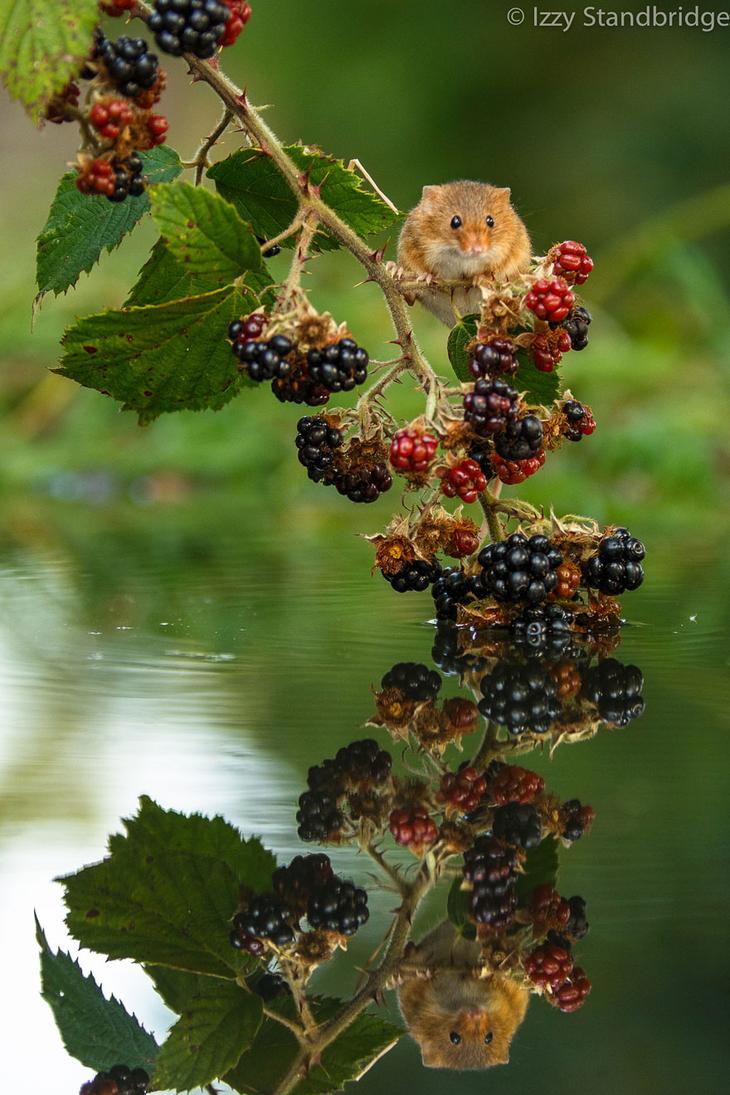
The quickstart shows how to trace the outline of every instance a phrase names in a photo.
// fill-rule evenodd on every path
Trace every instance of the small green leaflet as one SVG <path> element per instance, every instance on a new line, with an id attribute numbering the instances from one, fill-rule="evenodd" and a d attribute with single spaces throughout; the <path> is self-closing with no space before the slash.
<path id="1" fill-rule="evenodd" d="M 82 945 L 113 958 L 130 958 L 149 965 L 161 965 L 231 980 L 252 967 L 253 960 L 233 949 L 229 942 L 230 920 L 238 904 L 241 884 L 256 893 L 268 889 L 277 861 L 256 838 L 244 839 L 238 830 L 220 817 L 208 818 L 165 810 L 144 796 L 136 816 L 124 822 L 126 832 L 109 838 L 109 857 L 60 880 L 65 885 L 68 930 Z"/>
<path id="2" fill-rule="evenodd" d="M 518 350 L 519 367 L 513 378 L 510 379 L 511 385 L 523 394 L 524 402 L 531 406 L 550 406 L 560 393 L 561 381 L 559 370 L 555 368 L 550 372 L 542 372 L 535 367 L 534 363 L 524 350 Z"/>
<path id="3" fill-rule="evenodd" d="M 458 379 L 464 383 L 473 382 L 474 378 L 468 368 L 469 355 L 466 351 L 466 347 L 476 335 L 479 318 L 478 314 L 468 314 L 450 332 L 447 344 L 447 350 L 450 362 Z"/>
<path id="4" fill-rule="evenodd" d="M 555 887 L 557 881 L 559 866 L 559 844 L 556 836 L 550 835 L 541 840 L 540 844 L 528 851 L 524 865 L 524 873 L 519 875 L 517 888 L 519 904 L 523 905 L 528 902 L 533 890 L 540 885 L 548 883 Z"/>
<path id="5" fill-rule="evenodd" d="M 135 410 L 141 423 L 151 422 L 162 413 L 183 410 L 220 409 L 250 383 L 239 371 L 226 338 L 227 326 L 234 319 L 258 306 L 258 298 L 246 287 L 229 286 L 218 291 L 159 305 L 110 311 L 84 318 L 67 330 L 63 338 L 65 353 L 57 372 L 87 387 L 94 388 L 122 402 L 124 410 Z"/>
<path id="6" fill-rule="evenodd" d="M 37 282 L 39 299 L 48 292 L 58 295 L 75 285 L 81 273 L 90 271 L 105 250 L 114 250 L 151 206 L 147 192 L 140 196 L 127 198 L 124 202 L 112 203 L 102 195 L 83 195 L 75 185 L 76 174 L 72 172 L 63 176 L 50 209 L 48 219 L 37 240 Z M 169 182 L 178 176 L 182 170 L 178 154 L 167 146 L 141 154 L 145 175 L 150 183 Z"/>
<path id="7" fill-rule="evenodd" d="M 36 935 L 40 949 L 42 995 L 52 1009 L 66 1050 L 85 1066 L 96 1071 L 106 1070 L 116 1063 L 123 1062 L 133 1068 L 140 1067 L 151 1073 L 159 1051 L 156 1041 L 114 997 L 106 998 L 100 987 L 90 975 L 84 975 L 77 962 L 61 950 L 53 953 L 36 919 Z"/>
<path id="8" fill-rule="evenodd" d="M 474 924 L 469 918 L 469 893 L 461 888 L 462 884 L 462 878 L 455 878 L 450 888 L 447 900 L 447 914 L 450 921 L 464 938 L 471 939 L 476 939 L 476 928 Z"/>
<path id="9" fill-rule="evenodd" d="M 36 121 L 40 119 L 49 100 L 63 89 L 69 80 L 76 76 L 83 60 L 90 52 L 94 28 L 99 19 L 98 2 L 94 0 L 3 0 L 0 4 L 0 72 L 12 96 L 21 100 Z"/>
<path id="10" fill-rule="evenodd" d="M 256 149 L 245 149 L 236 152 L 210 169 L 208 174 L 214 181 L 219 193 L 235 205 L 244 220 L 250 222 L 256 235 L 263 239 L 272 239 L 288 228 L 297 213 L 297 201 L 289 185 L 268 156 Z M 307 177 L 313 186 L 319 186 L 321 199 L 362 237 L 393 228 L 399 222 L 399 216 L 380 197 L 364 186 L 361 178 L 342 161 L 296 145 L 286 147 L 285 151 Z M 321 250 L 332 250 L 340 246 L 330 236 L 318 235 L 314 246 Z M 291 237 L 284 245 L 292 245 Z"/>

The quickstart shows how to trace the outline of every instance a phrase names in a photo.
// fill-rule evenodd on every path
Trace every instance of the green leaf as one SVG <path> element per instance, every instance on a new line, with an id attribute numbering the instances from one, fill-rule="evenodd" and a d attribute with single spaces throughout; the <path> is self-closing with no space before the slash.
<path id="1" fill-rule="evenodd" d="M 476 927 L 469 917 L 469 893 L 461 888 L 462 878 L 456 878 L 450 888 L 447 900 L 447 914 L 450 921 L 459 931 L 464 938 L 471 939 L 476 939 Z"/>
<path id="2" fill-rule="evenodd" d="M 37 274 L 38 298 L 49 292 L 59 295 L 75 284 L 82 272 L 89 272 L 105 250 L 114 250 L 151 206 L 147 192 L 137 197 L 129 197 L 124 202 L 112 203 L 103 195 L 83 195 L 75 185 L 76 173 L 67 173 L 62 178 L 50 209 L 48 219 L 37 240 Z M 182 169 L 177 152 L 167 147 L 161 147 L 141 154 L 145 174 L 150 183 L 168 182 L 177 177 Z"/>
<path id="3" fill-rule="evenodd" d="M 528 851 L 524 865 L 524 873 L 519 875 L 517 887 L 519 904 L 523 905 L 528 902 L 534 889 L 543 884 L 548 883 L 555 887 L 559 868 L 559 844 L 556 836 L 550 835 L 541 840 L 540 844 Z"/>
<path id="4" fill-rule="evenodd" d="M 233 982 L 225 982 L 209 977 L 198 977 L 197 991 L 186 998 L 181 1018 L 172 1028 L 161 1050 L 152 1081 L 156 1088 L 178 1091 L 189 1091 L 218 1079 L 235 1066 L 254 1039 L 262 1020 L 262 1001 Z"/>
<path id="5" fill-rule="evenodd" d="M 525 403 L 532 406 L 548 406 L 558 397 L 560 390 L 560 374 L 558 368 L 550 372 L 542 372 L 536 368 L 533 361 L 523 350 L 518 350 L 519 368 L 510 382 L 523 396 Z"/>
<path id="6" fill-rule="evenodd" d="M 93 977 L 84 974 L 75 960 L 61 950 L 53 953 L 36 918 L 36 935 L 40 949 L 42 995 L 53 1011 L 66 1050 L 86 1067 L 99 1071 L 108 1069 L 117 1062 L 127 1063 L 131 1068 L 142 1067 L 151 1073 L 159 1051 L 156 1041 L 113 996 L 107 999 Z"/>
<path id="7" fill-rule="evenodd" d="M 474 378 L 468 369 L 469 355 L 466 351 L 466 346 L 476 335 L 479 318 L 478 314 L 469 314 L 463 318 L 451 331 L 448 338 L 447 347 L 448 356 L 457 378 L 463 382 L 473 382 Z"/>
<path id="8" fill-rule="evenodd" d="M 99 17 L 98 0 L 3 0 L 0 4 L 0 72 L 12 96 L 20 99 L 29 110 L 35 121 L 41 118 L 48 100 L 63 89 L 68 81 L 76 75 L 91 49 L 93 32 Z"/>
<path id="9" fill-rule="evenodd" d="M 125 307 L 161 304 L 214 291 L 224 284 L 218 276 L 201 273 L 194 273 L 182 262 L 177 260 L 160 237 L 156 242 L 147 261 L 140 271 L 138 279 L 125 303 Z M 268 308 L 274 303 L 275 295 L 271 287 L 275 284 L 263 266 L 260 271 L 249 271 L 242 280 L 259 298 L 261 304 Z"/>
<path id="10" fill-rule="evenodd" d="M 227 327 L 232 320 L 258 306 L 258 298 L 246 287 L 229 286 L 215 292 L 158 305 L 112 311 L 84 318 L 67 330 L 62 341 L 66 353 L 57 372 L 121 401 L 124 409 L 136 411 L 142 424 L 151 421 L 162 413 L 181 410 L 220 409 L 250 382 L 238 369 L 226 337 Z"/>
<path id="11" fill-rule="evenodd" d="M 272 239 L 288 228 L 297 213 L 297 200 L 290 187 L 269 156 L 256 149 L 246 149 L 238 151 L 213 166 L 208 173 L 222 196 L 234 204 L 245 221 L 250 222 L 256 235 L 264 240 Z M 285 151 L 314 187 L 319 186 L 322 200 L 362 237 L 393 228 L 400 218 L 381 198 L 364 186 L 360 176 L 334 157 L 315 153 L 301 146 L 288 146 Z M 323 250 L 335 250 L 339 245 L 332 237 L 319 234 L 314 247 Z M 283 245 L 292 246 L 293 236 Z"/>
<path id="12" fill-rule="evenodd" d="M 230 919 L 238 905 L 241 883 L 254 892 L 267 891 L 277 862 L 255 837 L 245 841 L 239 831 L 220 817 L 209 818 L 166 811 L 144 796 L 136 816 L 124 822 L 126 833 L 110 837 L 108 858 L 64 878 L 68 930 L 82 945 L 113 958 L 129 958 L 151 965 L 162 965 L 221 978 L 233 978 L 254 965 L 253 960 L 230 947 L 229 941 Z"/>

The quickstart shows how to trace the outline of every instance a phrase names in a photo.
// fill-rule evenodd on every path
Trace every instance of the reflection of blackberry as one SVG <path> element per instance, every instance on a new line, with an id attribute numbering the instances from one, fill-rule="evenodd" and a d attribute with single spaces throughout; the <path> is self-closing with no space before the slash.
<path id="1" fill-rule="evenodd" d="M 266 1003 L 276 999 L 290 995 L 291 991 L 286 981 L 279 973 L 268 971 L 250 983 L 251 990 Z"/>
<path id="2" fill-rule="evenodd" d="M 407 698 L 418 701 L 423 701 L 436 698 L 442 683 L 440 675 L 421 663 L 404 662 L 395 664 L 382 678 L 381 689 L 396 688 Z"/>
<path id="3" fill-rule="evenodd" d="M 296 817 L 298 824 L 298 836 L 302 841 L 324 843 L 336 837 L 342 829 L 346 821 L 338 806 L 338 795 L 322 788 L 305 792 L 299 797 L 299 807 Z"/>
<path id="4" fill-rule="evenodd" d="M 444 619 L 439 619 L 437 623 L 434 642 L 431 654 L 434 663 L 445 675 L 461 675 L 469 669 L 479 668 L 483 665 L 484 659 L 472 654 L 466 654 L 461 651 L 459 645 L 459 631 L 452 620 Z"/>
<path id="5" fill-rule="evenodd" d="M 517 905 L 517 893 L 516 889 L 518 854 L 515 848 L 507 846 L 493 836 L 480 836 L 464 854 L 464 878 L 474 885 L 469 898 L 471 915 L 476 922 L 497 929 L 503 928 L 513 920 Z"/>
<path id="6" fill-rule="evenodd" d="M 363 465 L 338 474 L 333 482 L 339 493 L 346 496 L 351 501 L 357 503 L 370 503 L 375 501 L 392 487 L 392 478 L 385 464 L 381 463 L 370 465 Z"/>
<path id="7" fill-rule="evenodd" d="M 497 452 L 504 460 L 513 461 L 520 461 L 528 459 L 541 450 L 544 436 L 542 422 L 536 415 L 529 414 L 519 419 L 510 422 L 504 430 L 495 436 L 495 448 Z"/>
<path id="8" fill-rule="evenodd" d="M 146 1095 L 149 1079 L 148 1073 L 142 1068 L 130 1069 L 126 1064 L 116 1064 L 107 1071 L 100 1072 L 94 1078 L 83 1085 L 80 1090 L 80 1095 Z"/>
<path id="9" fill-rule="evenodd" d="M 231 13 L 228 7 L 218 0 L 154 0 L 154 7 L 147 23 L 155 35 L 156 43 L 163 52 L 176 56 L 186 53 L 191 53 L 203 60 L 213 56 L 224 34 L 227 21 Z"/>
<path id="10" fill-rule="evenodd" d="M 267 340 L 235 340 L 232 347 L 233 353 L 245 368 L 248 375 L 253 381 L 260 382 L 287 377 L 293 368 L 287 357 L 294 347 L 291 341 L 283 335 L 275 335 Z M 229 329 L 229 337 L 236 327 L 239 321 L 235 321 Z"/>
<path id="11" fill-rule="evenodd" d="M 286 905 L 302 915 L 305 911 L 309 897 L 313 891 L 321 887 L 334 875 L 329 857 L 323 854 L 304 855 L 298 855 L 287 866 L 277 868 L 272 877 L 272 888 L 277 895 Z"/>
<path id="12" fill-rule="evenodd" d="M 549 604 L 527 608 L 511 624 L 511 631 L 516 639 L 536 648 L 547 645 L 554 649 L 562 649 L 569 644 L 571 637 L 571 614 L 559 604 Z"/>
<path id="13" fill-rule="evenodd" d="M 583 568 L 583 580 L 588 588 L 597 588 L 601 592 L 613 596 L 637 589 L 643 582 L 644 572 L 640 561 L 645 557 L 645 547 L 641 541 L 632 537 L 626 528 L 618 528 L 610 535 L 603 538 L 599 545 L 597 553 L 588 559 Z"/>
<path id="14" fill-rule="evenodd" d="M 585 937 L 589 930 L 589 924 L 587 920 L 586 909 L 586 901 L 581 896 L 575 895 L 568 899 L 570 910 L 570 916 L 563 930 L 565 935 L 571 940 L 577 941 Z"/>
<path id="15" fill-rule="evenodd" d="M 456 620 L 458 606 L 465 604 L 473 595 L 473 581 L 458 568 L 446 568 L 432 585 L 432 592 L 437 617 L 442 620 L 447 619 Z"/>
<path id="16" fill-rule="evenodd" d="M 507 662 L 500 663 L 480 681 L 483 697 L 479 704 L 479 710 L 486 718 L 506 727 L 511 734 L 518 734 L 524 732 L 545 733 L 561 712 L 556 683 L 536 660 L 530 658 L 524 665 Z"/>
<path id="17" fill-rule="evenodd" d="M 254 896 L 246 910 L 235 915 L 233 922 L 233 928 L 230 935 L 230 942 L 237 949 L 249 949 L 248 945 L 251 940 L 269 940 L 277 946 L 285 946 L 293 941 L 294 933 L 290 922 L 293 915 L 290 909 L 272 894 Z"/>
<path id="18" fill-rule="evenodd" d="M 383 577 L 396 592 L 403 593 L 411 591 L 423 592 L 436 580 L 440 573 L 440 567 L 436 564 L 427 562 L 423 560 L 415 560 L 406 564 L 396 573 L 391 575 L 382 570 Z"/>
<path id="19" fill-rule="evenodd" d="M 574 308 L 560 325 L 568 334 L 571 340 L 571 349 L 577 351 L 583 350 L 588 344 L 588 329 L 592 321 L 592 317 L 588 310 L 580 306 Z"/>
<path id="20" fill-rule="evenodd" d="M 473 390 L 466 393 L 464 397 L 464 421 L 474 433 L 480 436 L 487 436 L 504 429 L 510 421 L 516 417 L 518 409 L 518 392 L 502 379 L 491 380 L 481 379 L 476 381 Z"/>
<path id="21" fill-rule="evenodd" d="M 545 536 L 535 535 L 527 539 L 522 533 L 514 533 L 505 540 L 489 544 L 478 554 L 478 560 L 483 570 L 477 581 L 485 595 L 492 595 L 496 600 L 504 602 L 521 602 L 533 605 L 542 602 L 558 583 L 557 568 L 563 561 L 562 553 Z"/>
<path id="22" fill-rule="evenodd" d="M 322 385 L 332 392 L 349 391 L 366 380 L 369 357 L 367 351 L 350 338 L 345 338 L 322 349 L 311 348 L 307 356 L 310 377 L 316 382 Z"/>
<path id="23" fill-rule="evenodd" d="M 295 442 L 298 449 L 298 459 L 307 470 L 309 480 L 331 484 L 334 480 L 334 470 L 333 463 L 336 450 L 342 445 L 343 437 L 342 433 L 338 428 L 331 426 L 320 416 L 304 416 L 297 424 L 297 434 Z"/>
<path id="24" fill-rule="evenodd" d="M 607 658 L 585 672 L 583 684 L 584 695 L 597 706 L 600 717 L 620 727 L 625 726 L 643 714 L 645 704 L 642 696 L 643 684 L 643 675 L 636 666 L 624 664 L 612 658 Z"/>
<path id="25" fill-rule="evenodd" d="M 348 936 L 353 935 L 369 918 L 367 893 L 350 882 L 335 877 L 330 880 L 310 898 L 307 909 L 307 918 L 312 928 L 335 932 Z"/>
<path id="26" fill-rule="evenodd" d="M 116 89 L 123 95 L 133 99 L 143 91 L 151 88 L 157 79 L 158 59 L 156 55 L 149 52 L 144 39 L 121 36 L 114 43 L 99 32 L 96 44 L 95 56 L 102 60 Z"/>
<path id="27" fill-rule="evenodd" d="M 521 846 L 526 849 L 535 847 L 541 842 L 542 830 L 539 814 L 534 805 L 510 802 L 494 810 L 492 829 L 494 835 L 508 844 Z"/>

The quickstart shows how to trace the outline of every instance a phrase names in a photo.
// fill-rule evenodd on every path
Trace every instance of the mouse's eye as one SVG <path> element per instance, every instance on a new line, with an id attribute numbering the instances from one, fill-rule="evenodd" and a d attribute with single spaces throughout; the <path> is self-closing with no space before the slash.
<path id="1" fill-rule="evenodd" d="M 489 228 L 493 228 L 495 224 L 494 218 L 490 215 L 489 214 L 486 218 L 486 224 Z"/>
<path id="2" fill-rule="evenodd" d="M 461 218 L 457 215 L 452 217 L 450 224 L 451 228 L 455 230 L 460 228 L 462 226 L 462 222 Z"/>
<path id="3" fill-rule="evenodd" d="M 484 1042 L 488 1045 L 492 1043 L 493 1038 L 493 1033 L 494 1032 L 490 1031 L 485 1034 Z"/>
<path id="4" fill-rule="evenodd" d="M 461 1035 L 455 1031 L 451 1031 L 449 1036 L 450 1040 L 453 1045 L 459 1045 L 461 1042 Z"/>

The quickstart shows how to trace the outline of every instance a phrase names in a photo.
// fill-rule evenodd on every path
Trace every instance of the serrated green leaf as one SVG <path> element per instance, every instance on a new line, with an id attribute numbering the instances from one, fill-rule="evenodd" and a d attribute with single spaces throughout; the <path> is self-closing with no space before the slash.
<path id="1" fill-rule="evenodd" d="M 82 194 L 75 185 L 76 174 L 72 172 L 63 176 L 50 209 L 47 221 L 37 240 L 37 282 L 39 298 L 49 292 L 59 295 L 75 284 L 82 272 L 89 272 L 104 252 L 114 250 L 151 206 L 147 192 L 137 197 L 129 197 L 124 202 L 112 203 L 104 196 Z M 168 182 L 177 177 L 182 169 L 178 155 L 173 149 L 163 146 L 141 154 L 145 175 L 151 184 Z"/>
<path id="2" fill-rule="evenodd" d="M 173 256 L 162 239 L 158 239 L 154 245 L 147 261 L 140 271 L 138 279 L 125 302 L 125 307 L 137 307 L 160 304 L 204 294 L 220 288 L 225 284 L 217 276 L 190 272 L 188 267 Z M 259 271 L 249 271 L 242 280 L 258 297 L 261 304 L 268 308 L 274 303 L 273 281 L 266 268 Z"/>
<path id="3" fill-rule="evenodd" d="M 556 836 L 550 835 L 541 840 L 540 844 L 528 851 L 524 865 L 524 873 L 520 874 L 518 878 L 517 890 L 519 903 L 523 905 L 528 902 L 533 890 L 540 885 L 548 883 L 555 887 L 557 881 L 559 866 L 559 844 Z"/>
<path id="4" fill-rule="evenodd" d="M 171 1029 L 159 1055 L 152 1082 L 156 1088 L 185 1092 L 212 1082 L 234 1067 L 251 1044 L 261 1024 L 263 1012 L 261 999 L 232 982 L 222 982 L 214 978 L 198 977 L 196 991 L 186 998 L 181 1018 Z"/>
<path id="5" fill-rule="evenodd" d="M 474 924 L 469 918 L 469 893 L 461 889 L 462 878 L 455 878 L 450 888 L 447 900 L 447 915 L 449 920 L 459 931 L 464 938 L 471 939 L 476 939 L 476 928 Z"/>
<path id="6" fill-rule="evenodd" d="M 5 0 L 0 3 L 0 72 L 11 95 L 21 100 L 36 121 L 41 117 L 49 100 L 63 89 L 68 81 L 78 73 L 82 61 L 90 52 L 94 28 L 99 19 L 98 0 Z"/>
<path id="7" fill-rule="evenodd" d="M 464 382 L 472 382 L 474 378 L 468 369 L 469 355 L 466 351 L 466 346 L 476 335 L 479 319 L 478 314 L 468 314 L 450 331 L 447 344 L 447 351 L 451 364 L 458 379 Z"/>
<path id="8" fill-rule="evenodd" d="M 524 402 L 531 406 L 548 406 L 558 397 L 560 390 L 560 374 L 557 368 L 550 372 L 542 372 L 536 368 L 533 361 L 523 350 L 518 350 L 519 367 L 510 382 L 524 397 Z"/>
<path id="9" fill-rule="evenodd" d="M 151 965 L 162 965 L 221 978 L 232 978 L 253 967 L 253 960 L 230 947 L 229 941 L 230 919 L 238 904 L 241 883 L 256 893 L 268 889 L 277 862 L 255 837 L 246 841 L 237 829 L 219 817 L 208 818 L 165 810 L 143 796 L 137 816 L 124 822 L 126 833 L 110 837 L 108 858 L 60 880 L 65 885 L 68 930 L 82 945 L 113 958 L 129 958 Z"/>
<path id="10" fill-rule="evenodd" d="M 158 993 L 166 1005 L 173 1011 L 180 1014 L 184 1011 L 188 1000 L 199 993 L 203 982 L 211 979 L 207 976 L 161 966 L 145 966 L 145 971 L 153 982 Z M 217 985 L 218 979 L 214 979 Z"/>
<path id="11" fill-rule="evenodd" d="M 273 239 L 290 225 L 297 212 L 297 200 L 290 187 L 269 156 L 256 149 L 242 149 L 214 165 L 208 172 L 221 195 L 234 204 L 245 221 L 250 222 L 256 235 L 263 239 Z M 288 146 L 285 150 L 314 186 L 319 186 L 322 200 L 362 237 L 393 228 L 398 222 L 399 216 L 371 190 L 367 189 L 357 172 L 348 169 L 342 160 L 312 152 L 301 146 Z M 320 250 L 334 250 L 340 245 L 330 236 L 318 234 L 314 246 Z M 291 247 L 293 237 L 283 244 Z"/>
<path id="12" fill-rule="evenodd" d="M 42 995 L 52 1009 L 66 1050 L 83 1065 L 98 1072 L 108 1069 L 120 1060 L 133 1068 L 141 1067 L 151 1073 L 159 1051 L 156 1041 L 113 996 L 107 999 L 92 976 L 84 974 L 76 961 L 61 950 L 53 953 L 36 918 L 36 934 L 40 949 Z"/>
<path id="13" fill-rule="evenodd" d="M 227 327 L 232 320 L 258 306 L 258 298 L 246 287 L 229 286 L 219 291 L 159 305 L 123 309 L 86 317 L 67 330 L 62 341 L 66 353 L 57 372 L 85 386 L 99 390 L 122 402 L 123 409 L 137 412 L 140 422 L 149 422 L 163 413 L 182 410 L 220 409 L 250 382 L 238 369 L 226 337 Z"/>

